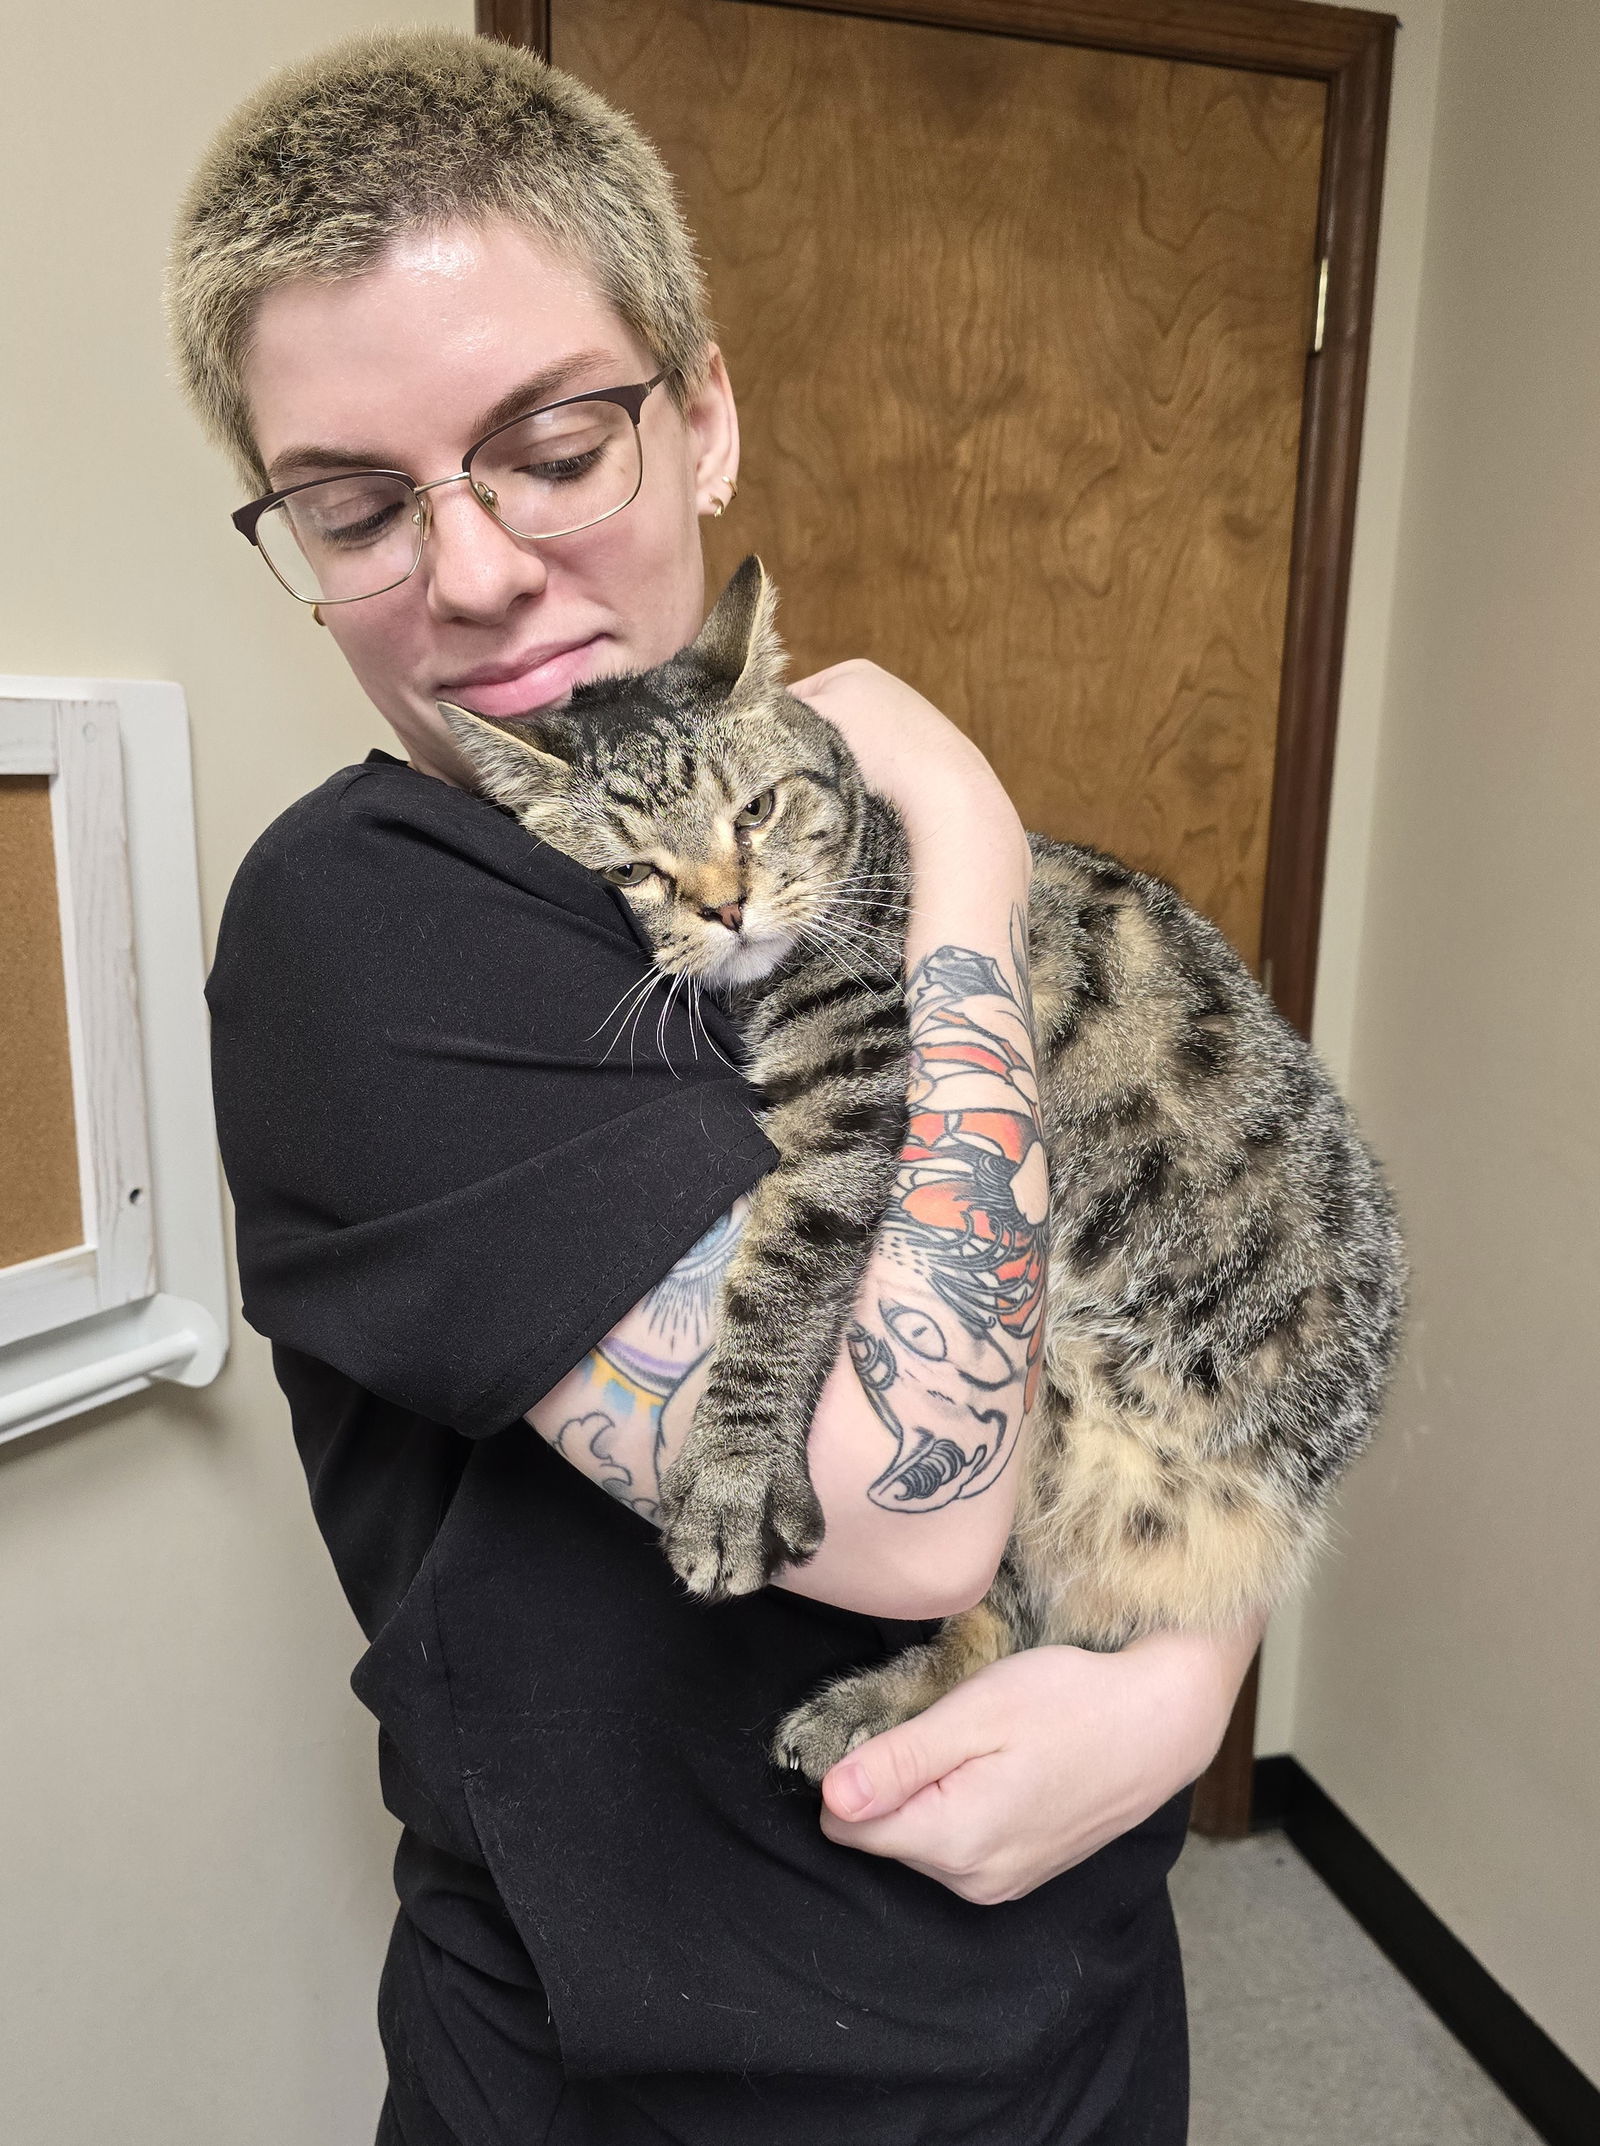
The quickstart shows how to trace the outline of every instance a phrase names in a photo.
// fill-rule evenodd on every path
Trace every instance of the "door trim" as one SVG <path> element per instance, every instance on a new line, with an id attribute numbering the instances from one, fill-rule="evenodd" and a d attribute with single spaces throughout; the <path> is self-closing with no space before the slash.
<path id="1" fill-rule="evenodd" d="M 1325 85 L 1324 147 L 1314 260 L 1328 263 L 1322 346 L 1307 353 L 1261 940 L 1262 975 L 1279 1009 L 1305 1035 L 1312 1019 L 1373 303 L 1396 17 L 1302 0 L 827 0 L 756 0 L 761 3 L 968 30 L 1319 80 Z M 1223 1746 L 1196 1794 L 1196 1823 L 1207 1833 L 1239 1838 L 1249 1831 L 1256 1677 L 1251 1670 Z M 550 0 L 476 0 L 477 31 L 550 56 Z"/>

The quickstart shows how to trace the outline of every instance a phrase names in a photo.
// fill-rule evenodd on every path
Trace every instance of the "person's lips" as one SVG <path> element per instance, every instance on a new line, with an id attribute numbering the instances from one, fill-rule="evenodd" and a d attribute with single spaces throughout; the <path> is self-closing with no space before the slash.
<path id="1" fill-rule="evenodd" d="M 592 636 L 572 643 L 532 650 L 499 665 L 485 665 L 441 684 L 436 694 L 482 716 L 503 720 L 529 714 L 560 701 L 589 674 L 600 636 Z"/>

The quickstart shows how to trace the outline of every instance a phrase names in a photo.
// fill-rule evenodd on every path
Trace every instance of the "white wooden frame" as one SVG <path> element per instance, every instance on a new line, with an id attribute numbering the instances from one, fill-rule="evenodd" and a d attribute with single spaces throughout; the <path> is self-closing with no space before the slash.
<path id="1" fill-rule="evenodd" d="M 226 1351 L 227 1300 L 201 993 L 203 978 L 186 713 L 178 687 L 144 682 L 0 678 L 0 772 L 49 778 L 76 1122 L 84 1242 L 0 1271 L 0 1441 L 166 1377 L 201 1385 L 216 1375 Z"/>
<path id="2" fill-rule="evenodd" d="M 123 777 L 117 710 L 109 702 L 0 702 L 0 774 L 48 777 L 74 1100 L 83 1242 L 0 1270 L 0 1345 L 25 1338 L 154 1293 L 155 1271 L 143 1070 L 134 974 Z"/>

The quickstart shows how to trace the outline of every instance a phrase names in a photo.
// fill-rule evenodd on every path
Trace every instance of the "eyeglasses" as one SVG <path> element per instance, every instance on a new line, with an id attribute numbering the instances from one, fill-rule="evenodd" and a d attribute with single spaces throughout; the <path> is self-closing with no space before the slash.
<path id="1" fill-rule="evenodd" d="M 236 528 L 258 549 L 276 578 L 292 596 L 303 603 L 344 604 L 385 593 L 407 579 L 419 564 L 431 524 L 431 491 L 464 480 L 481 507 L 511 536 L 534 541 L 573 534 L 618 514 L 638 496 L 644 471 L 639 421 L 645 398 L 667 377 L 663 371 L 642 384 L 598 390 L 541 407 L 510 421 L 467 449 L 460 472 L 419 486 L 400 470 L 358 469 L 280 489 L 239 508 L 231 517 Z"/>

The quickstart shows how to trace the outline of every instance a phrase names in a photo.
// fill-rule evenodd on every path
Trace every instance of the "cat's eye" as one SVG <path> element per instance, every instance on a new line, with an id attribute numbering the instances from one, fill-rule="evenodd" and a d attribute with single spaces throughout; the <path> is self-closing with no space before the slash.
<path id="1" fill-rule="evenodd" d="M 655 868 L 642 860 L 605 868 L 601 875 L 612 883 L 622 887 L 632 887 L 642 885 L 654 875 Z"/>
<path id="2" fill-rule="evenodd" d="M 770 818 L 775 807 L 776 791 L 770 787 L 744 805 L 735 816 L 735 825 L 744 828 L 759 826 Z"/>

